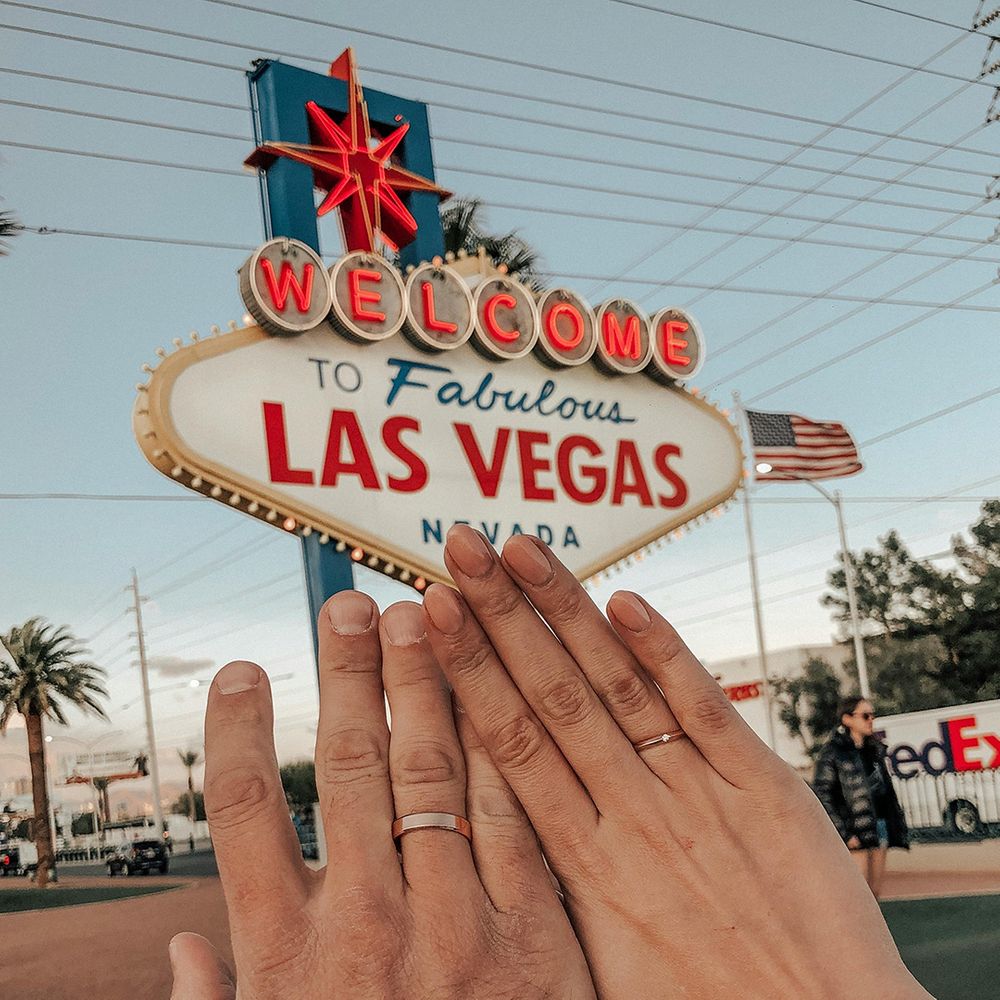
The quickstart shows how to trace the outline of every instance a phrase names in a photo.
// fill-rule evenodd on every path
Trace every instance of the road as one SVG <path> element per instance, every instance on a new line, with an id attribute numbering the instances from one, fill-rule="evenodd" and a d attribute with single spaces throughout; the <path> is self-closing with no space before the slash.
<path id="1" fill-rule="evenodd" d="M 184 848 L 176 848 L 170 859 L 169 876 L 218 876 L 218 871 L 212 849 L 197 849 L 193 854 Z M 107 875 L 107 867 L 103 864 L 91 864 L 63 863 L 58 870 L 67 875 L 98 876 Z"/>

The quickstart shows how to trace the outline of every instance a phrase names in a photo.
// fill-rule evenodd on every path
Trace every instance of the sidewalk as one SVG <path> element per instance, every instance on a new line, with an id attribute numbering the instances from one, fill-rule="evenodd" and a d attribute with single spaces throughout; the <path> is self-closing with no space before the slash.
<path id="1" fill-rule="evenodd" d="M 917 844 L 908 852 L 893 849 L 889 854 L 886 878 L 882 898 L 888 900 L 1000 893 L 1000 840 L 988 840 L 976 843 Z"/>

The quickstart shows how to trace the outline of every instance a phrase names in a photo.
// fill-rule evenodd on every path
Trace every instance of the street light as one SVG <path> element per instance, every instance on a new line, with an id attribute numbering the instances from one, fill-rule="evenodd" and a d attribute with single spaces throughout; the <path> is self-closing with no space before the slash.
<path id="1" fill-rule="evenodd" d="M 861 696 L 870 701 L 871 696 L 866 657 L 860 626 L 856 596 L 853 566 L 848 548 L 842 508 L 842 494 L 836 490 L 832 494 L 813 480 L 790 473 L 783 473 L 789 479 L 807 483 L 834 506 L 836 512 L 845 577 L 855 656 L 858 672 Z M 772 465 L 765 462 L 756 464 L 757 473 L 766 474 L 772 471 Z"/>

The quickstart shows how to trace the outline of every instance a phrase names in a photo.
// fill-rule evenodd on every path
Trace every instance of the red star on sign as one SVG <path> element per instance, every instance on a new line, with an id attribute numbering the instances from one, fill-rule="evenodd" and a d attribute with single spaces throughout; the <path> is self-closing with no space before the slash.
<path id="1" fill-rule="evenodd" d="M 264 143 L 244 162 L 247 166 L 267 169 L 279 155 L 312 166 L 314 185 L 327 194 L 317 210 L 318 217 L 340 208 L 345 245 L 348 250 L 375 251 L 377 235 L 395 251 L 414 240 L 418 224 L 400 197 L 399 192 L 416 191 L 436 192 L 444 200 L 449 194 L 429 180 L 391 162 L 392 156 L 409 130 L 409 123 L 403 123 L 386 137 L 373 135 L 362 88 L 358 80 L 353 50 L 349 48 L 330 66 L 330 75 L 347 81 L 349 109 L 347 116 L 339 123 L 313 101 L 306 103 L 314 145 L 277 142 Z"/>

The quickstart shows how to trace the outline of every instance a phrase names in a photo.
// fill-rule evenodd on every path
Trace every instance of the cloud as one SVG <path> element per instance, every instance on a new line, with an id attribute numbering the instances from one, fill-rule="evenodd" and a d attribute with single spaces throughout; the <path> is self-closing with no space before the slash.
<path id="1" fill-rule="evenodd" d="M 149 658 L 148 662 L 149 668 L 164 677 L 183 677 L 214 670 L 215 661 L 207 658 L 187 659 L 175 656 L 154 656 Z"/>

